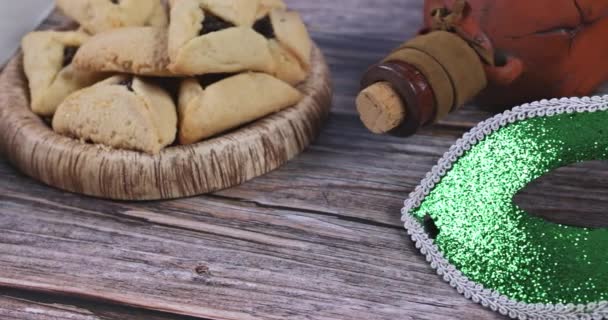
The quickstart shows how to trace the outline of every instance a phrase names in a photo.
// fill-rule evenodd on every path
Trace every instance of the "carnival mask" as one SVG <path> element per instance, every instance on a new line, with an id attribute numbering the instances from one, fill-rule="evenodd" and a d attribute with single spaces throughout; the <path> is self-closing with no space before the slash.
<path id="1" fill-rule="evenodd" d="M 515 205 L 512 197 L 529 183 L 555 169 L 578 162 L 593 160 L 608 160 L 608 96 L 590 98 L 543 101 L 518 107 L 483 122 L 466 134 L 448 151 L 410 196 L 402 212 L 405 225 L 417 246 L 440 275 L 466 297 L 511 317 L 523 319 L 601 319 L 608 316 L 608 229 L 581 228 L 552 223 L 532 215 Z"/>

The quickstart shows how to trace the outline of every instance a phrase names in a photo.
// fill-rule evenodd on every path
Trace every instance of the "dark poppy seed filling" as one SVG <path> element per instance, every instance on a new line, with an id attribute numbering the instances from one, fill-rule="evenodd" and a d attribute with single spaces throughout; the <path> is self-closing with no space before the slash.
<path id="1" fill-rule="evenodd" d="M 65 67 L 71 64 L 77 51 L 78 51 L 79 47 L 75 46 L 68 46 L 64 48 L 63 59 L 63 67 Z"/>
<path id="2" fill-rule="evenodd" d="M 132 77 L 125 79 L 118 83 L 118 85 L 125 86 L 126 86 L 129 91 L 131 92 L 135 91 L 133 89 L 133 78 Z"/>
<path id="3" fill-rule="evenodd" d="M 199 34 L 201 36 L 206 34 L 223 30 L 229 28 L 236 26 L 228 21 L 223 20 L 223 19 L 205 11 L 205 17 L 202 23 L 202 28 Z"/>
<path id="4" fill-rule="evenodd" d="M 173 78 L 155 77 L 153 78 L 146 78 L 146 82 L 153 84 L 165 90 L 171 97 L 173 101 L 177 104 L 181 80 L 180 78 Z"/>
<path id="5" fill-rule="evenodd" d="M 215 73 L 213 74 L 209 74 L 198 76 L 197 78 L 202 87 L 205 88 L 215 83 L 235 75 L 235 73 Z"/>
<path id="6" fill-rule="evenodd" d="M 120 0 L 111 0 L 112 3 L 118 5 L 120 2 Z"/>
<path id="7" fill-rule="evenodd" d="M 256 21 L 253 27 L 255 31 L 259 33 L 268 39 L 271 39 L 276 37 L 273 26 L 269 15 L 266 16 Z"/>

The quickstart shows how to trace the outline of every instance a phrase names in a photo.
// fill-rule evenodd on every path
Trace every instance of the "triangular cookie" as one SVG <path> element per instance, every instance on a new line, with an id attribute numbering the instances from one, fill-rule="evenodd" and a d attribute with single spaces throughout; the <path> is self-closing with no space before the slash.
<path id="1" fill-rule="evenodd" d="M 66 32 L 44 31 L 42 32 L 33 32 L 25 36 L 22 42 L 22 47 L 24 55 L 24 70 L 29 82 L 31 102 L 31 107 L 34 113 L 43 116 L 52 116 L 58 106 L 70 93 L 101 80 L 104 76 L 99 73 L 85 72 L 74 69 L 72 63 L 72 59 L 83 43 L 89 39 L 88 35 L 82 32 Z"/>
<path id="2" fill-rule="evenodd" d="M 219 75 L 210 75 L 198 79 L 192 78 L 185 80 L 181 86 L 178 109 L 180 121 L 179 140 L 181 144 L 191 144 L 213 136 L 294 105 L 302 98 L 302 94 L 288 84 L 267 74 L 250 72 L 226 77 L 216 82 L 208 80 Z"/>
<path id="3" fill-rule="evenodd" d="M 169 54 L 172 62 L 169 68 L 175 73 L 195 75 L 213 73 L 248 71 L 249 70 L 273 73 L 275 65 L 266 40 L 263 36 L 251 29 L 258 9 L 258 0 L 180 0 L 172 2 L 171 13 L 171 21 L 169 31 Z"/>
<path id="4" fill-rule="evenodd" d="M 125 75 L 110 78 L 91 87 L 79 91 L 69 96 L 59 107 L 53 120 L 53 129 L 58 133 L 116 148 L 141 151 L 153 154 L 159 153 L 161 149 L 173 143 L 176 135 L 177 125 L 176 106 L 169 94 L 162 88 L 152 83 L 146 82 L 138 78 Z"/>
<path id="5" fill-rule="evenodd" d="M 74 59 L 74 65 L 79 69 L 91 71 L 119 72 L 147 76 L 174 76 L 167 68 L 169 63 L 167 48 L 167 28 L 153 27 L 129 27 L 108 31 L 94 36 L 80 48 Z"/>

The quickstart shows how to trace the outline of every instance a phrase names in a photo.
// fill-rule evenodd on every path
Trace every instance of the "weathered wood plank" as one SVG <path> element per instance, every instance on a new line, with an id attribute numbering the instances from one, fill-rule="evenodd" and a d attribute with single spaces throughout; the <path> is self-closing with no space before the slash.
<path id="1" fill-rule="evenodd" d="M 353 221 L 319 213 L 261 207 L 212 197 L 157 203 L 122 203 L 90 200 L 46 188 L 5 168 L 2 163 L 2 175 L 9 179 L 0 181 L 0 283 L 7 286 L 50 292 L 59 292 L 176 313 L 184 313 L 217 319 L 337 319 L 357 317 L 372 319 L 406 318 L 411 314 L 422 319 L 455 319 L 461 319 L 490 314 L 455 294 L 450 287 L 442 283 L 413 248 L 402 229 Z"/>
<path id="2" fill-rule="evenodd" d="M 307 1 L 293 0 L 286 0 L 290 8 L 296 9 L 301 12 L 313 33 L 332 33 L 338 35 L 353 35 L 364 38 L 369 37 L 372 42 L 376 37 L 392 39 L 400 41 L 412 35 L 420 28 L 422 21 L 422 11 L 423 1 L 405 0 L 359 0 L 337 1 L 311 0 Z M 361 43 L 367 49 L 376 43 Z"/>
<path id="3" fill-rule="evenodd" d="M 65 320 L 69 319 L 78 320 L 99 320 L 101 319 L 90 312 L 90 311 L 72 306 L 57 304 L 46 304 L 34 302 L 24 299 L 16 298 L 0 294 L 0 318 L 8 320 Z"/>
<path id="4" fill-rule="evenodd" d="M 53 296 L 17 290 L 0 288 L 0 318 L 10 320 L 105 320 L 109 319 L 132 320 L 194 320 L 196 318 L 153 312 L 146 310 L 129 308 L 127 307 L 107 304 L 60 296 Z"/>

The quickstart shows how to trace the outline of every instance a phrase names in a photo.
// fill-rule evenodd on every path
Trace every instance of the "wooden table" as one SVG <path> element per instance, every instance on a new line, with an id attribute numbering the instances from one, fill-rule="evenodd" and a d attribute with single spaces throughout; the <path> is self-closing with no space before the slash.
<path id="1" fill-rule="evenodd" d="M 0 159 L 0 319 L 192 319 L 196 317 L 212 319 L 496 319 L 502 318 L 463 298 L 439 278 L 416 251 L 399 221 L 402 202 L 458 136 L 491 114 L 471 106 L 408 139 L 372 135 L 362 127 L 353 108 L 360 72 L 416 31 L 420 23 L 421 0 L 291 0 L 291 7 L 300 9 L 331 64 L 335 88 L 334 110 L 321 136 L 310 149 L 279 170 L 244 185 L 211 195 L 173 201 L 140 203 L 103 201 L 58 191 L 25 177 Z M 602 163 L 591 163 L 558 170 L 521 194 L 517 203 L 547 217 L 575 217 L 585 212 L 590 220 L 601 219 L 608 175 Z"/>

